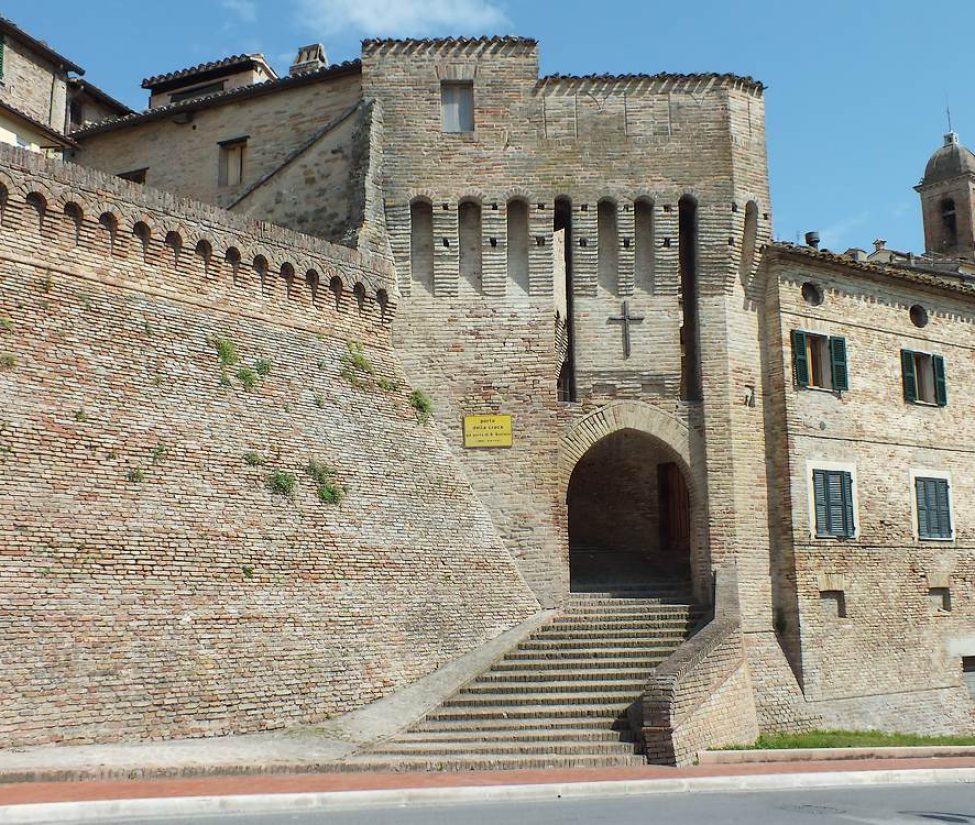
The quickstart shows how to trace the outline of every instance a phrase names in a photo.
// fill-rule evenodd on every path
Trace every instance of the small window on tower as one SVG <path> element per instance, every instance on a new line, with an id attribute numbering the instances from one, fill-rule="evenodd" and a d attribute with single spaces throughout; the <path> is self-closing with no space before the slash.
<path id="1" fill-rule="evenodd" d="M 955 201 L 950 198 L 945 198 L 941 204 L 941 210 L 942 220 L 945 232 L 945 246 L 953 246 L 957 244 L 957 226 Z"/>
<path id="2" fill-rule="evenodd" d="M 473 82 L 445 82 L 441 84 L 442 102 L 443 131 L 453 133 L 468 133 L 474 131 L 474 105 Z"/>
<path id="3" fill-rule="evenodd" d="M 245 156 L 247 137 L 239 137 L 231 140 L 220 142 L 218 176 L 218 185 L 222 187 L 239 185 L 243 180 Z"/>

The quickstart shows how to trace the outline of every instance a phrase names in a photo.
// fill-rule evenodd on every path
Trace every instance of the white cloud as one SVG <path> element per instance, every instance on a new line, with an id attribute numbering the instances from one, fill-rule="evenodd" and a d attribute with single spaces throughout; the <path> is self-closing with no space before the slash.
<path id="1" fill-rule="evenodd" d="M 238 17 L 241 22 L 246 23 L 255 23 L 257 20 L 257 5 L 255 0 L 222 0 L 222 4 L 225 9 Z"/>
<path id="2" fill-rule="evenodd" d="M 296 0 L 300 18 L 308 28 L 329 34 L 347 31 L 366 36 L 422 36 L 434 34 L 474 34 L 495 33 L 511 24 L 497 0 Z"/>

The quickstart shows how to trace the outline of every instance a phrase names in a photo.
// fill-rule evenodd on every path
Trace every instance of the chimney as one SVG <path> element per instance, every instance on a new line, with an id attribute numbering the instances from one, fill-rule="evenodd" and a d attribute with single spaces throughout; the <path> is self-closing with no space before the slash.
<path id="1" fill-rule="evenodd" d="M 820 238 L 819 233 L 815 231 L 805 233 L 805 241 L 807 245 L 813 249 L 818 250 L 820 243 Z"/>
<path id="2" fill-rule="evenodd" d="M 290 68 L 289 75 L 296 76 L 319 70 L 328 67 L 328 61 L 324 46 L 318 43 L 300 47 L 294 63 Z"/>
<path id="3" fill-rule="evenodd" d="M 886 240 L 882 239 L 876 239 L 873 243 L 875 248 L 875 252 L 880 252 L 886 248 Z"/>

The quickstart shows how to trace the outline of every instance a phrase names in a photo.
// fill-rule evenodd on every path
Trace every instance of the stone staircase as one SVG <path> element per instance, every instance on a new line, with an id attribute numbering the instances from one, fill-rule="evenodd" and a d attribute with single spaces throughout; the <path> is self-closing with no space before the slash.
<path id="1" fill-rule="evenodd" d="M 644 758 L 635 752 L 635 739 L 626 719 L 626 709 L 641 693 L 651 669 L 674 651 L 687 637 L 702 614 L 691 606 L 686 582 L 651 585 L 595 586 L 590 590 L 571 593 L 562 612 L 412 727 L 374 748 L 345 760 L 346 769 L 405 770 L 442 770 L 565 767 L 597 767 L 645 764 Z"/>

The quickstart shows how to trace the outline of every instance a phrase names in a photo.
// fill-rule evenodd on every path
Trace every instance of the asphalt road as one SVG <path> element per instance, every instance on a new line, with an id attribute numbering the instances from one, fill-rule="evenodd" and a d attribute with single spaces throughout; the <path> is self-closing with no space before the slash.
<path id="1" fill-rule="evenodd" d="M 501 803 L 399 808 L 372 808 L 339 812 L 227 815 L 192 818 L 158 818 L 129 821 L 129 825 L 581 825 L 619 825 L 624 822 L 645 825 L 807 825 L 975 825 L 975 785 L 954 785 L 896 786 L 800 791 L 709 793 L 705 792 L 524 803 Z"/>

